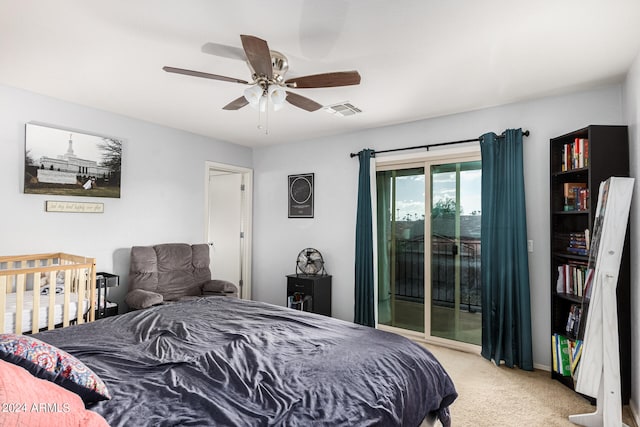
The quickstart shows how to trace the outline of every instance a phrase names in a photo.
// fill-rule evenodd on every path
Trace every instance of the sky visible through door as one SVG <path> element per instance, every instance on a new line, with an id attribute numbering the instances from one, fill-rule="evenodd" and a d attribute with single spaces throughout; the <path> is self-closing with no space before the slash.
<path id="1" fill-rule="evenodd" d="M 396 210 L 395 219 L 399 220 L 407 218 L 422 219 L 425 211 L 425 188 L 424 175 L 415 175 L 411 176 L 397 177 L 403 184 L 397 186 Z M 481 170 L 469 170 L 460 175 L 460 190 L 464 197 L 464 202 L 461 206 L 461 215 L 477 214 L 481 213 Z M 448 199 L 455 200 L 456 182 L 455 172 L 441 173 L 433 177 L 433 200 L 434 204 L 440 201 L 444 202 Z"/>

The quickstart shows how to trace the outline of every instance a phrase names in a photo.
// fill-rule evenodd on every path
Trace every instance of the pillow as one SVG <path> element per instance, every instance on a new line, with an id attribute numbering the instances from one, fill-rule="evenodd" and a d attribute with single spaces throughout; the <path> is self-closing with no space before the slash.
<path id="1" fill-rule="evenodd" d="M 21 366 L 37 377 L 51 381 L 79 395 L 85 403 L 90 403 L 111 398 L 104 382 L 89 368 L 70 354 L 51 345 L 29 336 L 10 334 L 0 334 L 0 359 Z"/>
<path id="2" fill-rule="evenodd" d="M 108 427 L 106 420 L 98 414 L 86 409 L 79 396 L 53 383 L 33 376 L 23 368 L 7 362 L 0 360 L 0 404 L 2 405 L 0 419 L 0 425 L 9 426 L 39 427 L 43 426 L 54 427 L 65 426 Z"/>

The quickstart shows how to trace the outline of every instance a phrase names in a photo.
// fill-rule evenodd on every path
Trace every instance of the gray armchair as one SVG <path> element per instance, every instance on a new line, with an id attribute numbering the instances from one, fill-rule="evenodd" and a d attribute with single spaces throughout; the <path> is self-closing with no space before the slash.
<path id="1" fill-rule="evenodd" d="M 177 243 L 150 246 L 132 246 L 129 279 L 129 292 L 124 300 L 131 309 L 142 309 L 169 301 L 177 301 L 211 295 L 238 296 L 238 289 L 233 283 L 222 280 L 211 280 L 209 248 L 206 244 L 193 245 Z"/>

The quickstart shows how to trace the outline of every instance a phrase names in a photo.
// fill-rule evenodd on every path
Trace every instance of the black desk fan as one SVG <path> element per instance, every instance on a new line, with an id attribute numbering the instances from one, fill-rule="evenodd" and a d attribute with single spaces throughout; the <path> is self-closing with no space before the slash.
<path id="1" fill-rule="evenodd" d="M 299 272 L 304 275 L 327 275 L 326 271 L 324 267 L 324 261 L 322 255 L 317 249 L 311 248 L 304 248 L 298 255 L 296 265 L 296 275 Z"/>

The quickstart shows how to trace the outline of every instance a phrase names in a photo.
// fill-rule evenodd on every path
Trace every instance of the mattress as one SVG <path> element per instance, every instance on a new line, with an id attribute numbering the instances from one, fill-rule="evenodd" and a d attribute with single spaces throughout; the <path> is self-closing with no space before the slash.
<path id="1" fill-rule="evenodd" d="M 4 321 L 5 327 L 4 333 L 15 333 L 16 308 L 16 293 L 8 293 L 6 297 Z M 23 296 L 22 319 L 22 333 L 31 332 L 32 328 L 33 317 L 32 313 L 33 309 L 33 291 L 25 291 Z M 49 308 L 49 295 L 41 295 L 39 302 L 39 320 L 38 329 L 46 328 L 48 324 Z M 56 294 L 55 298 L 54 315 L 54 324 L 61 324 L 63 320 L 64 294 Z M 69 319 L 74 321 L 77 317 L 78 311 L 78 295 L 71 292 L 69 306 Z M 89 300 L 85 299 L 83 304 L 82 313 L 87 313 L 89 305 Z"/>

